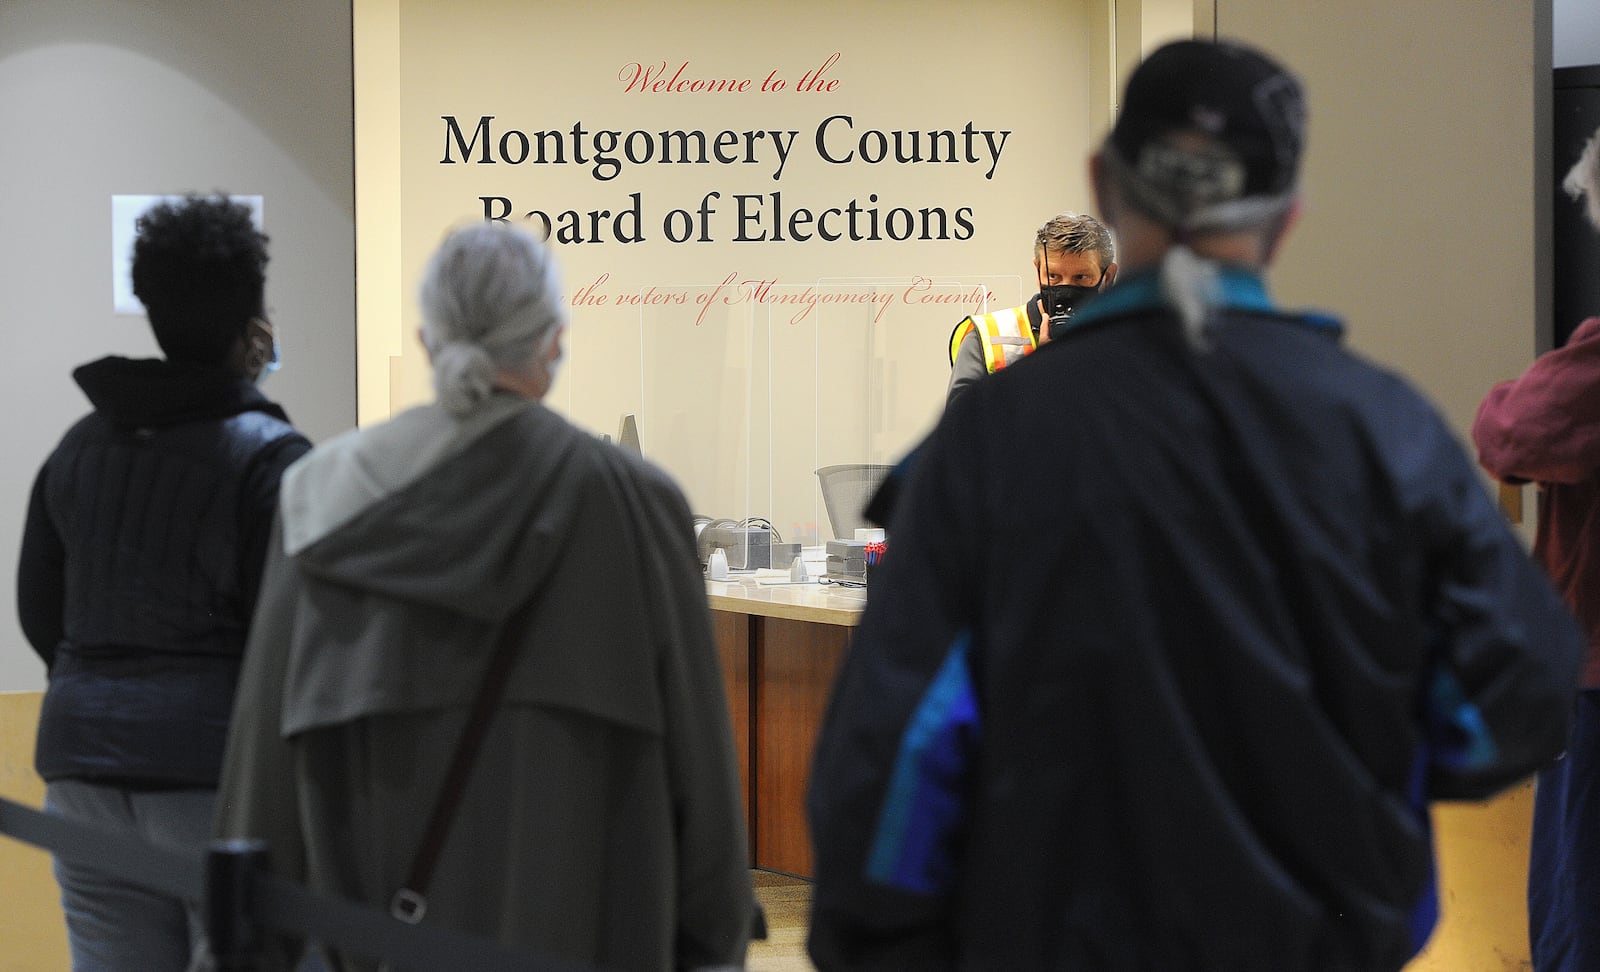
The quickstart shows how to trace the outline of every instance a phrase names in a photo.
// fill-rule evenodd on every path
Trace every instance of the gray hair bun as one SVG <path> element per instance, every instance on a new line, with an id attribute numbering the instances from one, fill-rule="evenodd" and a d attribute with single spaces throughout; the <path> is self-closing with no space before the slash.
<path id="1" fill-rule="evenodd" d="M 489 396 L 492 390 L 495 366 L 489 354 L 480 346 L 466 342 L 452 341 L 442 345 L 432 353 L 433 382 L 439 404 L 454 414 L 463 415 Z"/>

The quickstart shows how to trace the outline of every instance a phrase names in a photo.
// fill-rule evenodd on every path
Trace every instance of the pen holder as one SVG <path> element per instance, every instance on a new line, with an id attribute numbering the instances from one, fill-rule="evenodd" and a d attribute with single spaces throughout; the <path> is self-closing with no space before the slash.
<path id="1" fill-rule="evenodd" d="M 863 549 L 863 556 L 865 567 L 865 579 L 869 584 L 886 551 L 886 540 L 875 540 L 866 543 Z"/>

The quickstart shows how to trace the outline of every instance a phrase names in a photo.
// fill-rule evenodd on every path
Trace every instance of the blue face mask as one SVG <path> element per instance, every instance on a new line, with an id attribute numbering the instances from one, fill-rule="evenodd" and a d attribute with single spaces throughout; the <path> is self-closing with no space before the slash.
<path id="1" fill-rule="evenodd" d="M 277 371 L 281 368 L 281 359 L 278 339 L 275 328 L 269 325 L 268 329 L 271 341 L 270 355 L 261 368 L 255 375 L 254 382 L 259 385 L 268 375 Z"/>

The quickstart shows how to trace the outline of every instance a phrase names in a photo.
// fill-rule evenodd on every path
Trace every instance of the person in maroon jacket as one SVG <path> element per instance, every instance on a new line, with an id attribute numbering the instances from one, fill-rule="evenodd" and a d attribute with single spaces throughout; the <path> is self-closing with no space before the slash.
<path id="1" fill-rule="evenodd" d="M 1472 431 L 1481 464 L 1493 476 L 1509 483 L 1537 482 L 1540 496 L 1534 551 L 1586 632 L 1587 647 L 1567 752 L 1538 776 L 1527 899 L 1534 966 L 1542 972 L 1575 972 L 1600 968 L 1600 831 L 1600 316 L 1583 321 L 1563 346 L 1540 357 L 1519 378 L 1496 385 L 1481 404 Z M 1586 196 L 1589 221 L 1600 230 L 1600 134 L 1598 130 L 1562 185 L 1574 199 Z"/>

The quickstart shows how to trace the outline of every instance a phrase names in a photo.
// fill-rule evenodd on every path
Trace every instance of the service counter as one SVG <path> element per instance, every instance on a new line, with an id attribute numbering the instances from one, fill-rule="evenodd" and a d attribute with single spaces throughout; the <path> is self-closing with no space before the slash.
<path id="1" fill-rule="evenodd" d="M 762 571 L 726 582 L 705 582 L 725 679 L 739 763 L 753 866 L 806 877 L 812 875 L 812 858 L 804 810 L 804 800 L 812 749 L 821 724 L 833 682 L 865 605 L 865 589 L 816 584 L 773 584 L 787 577 L 784 571 Z"/>

